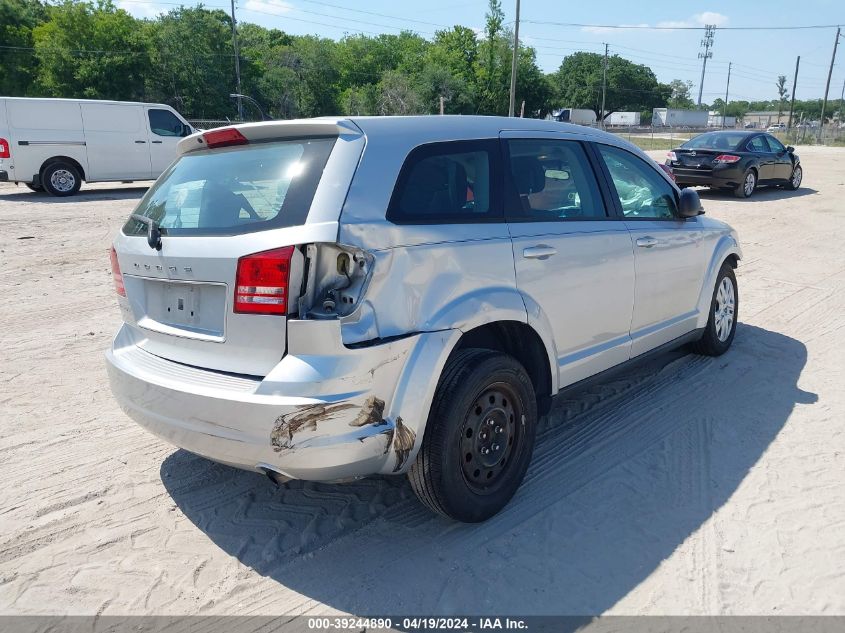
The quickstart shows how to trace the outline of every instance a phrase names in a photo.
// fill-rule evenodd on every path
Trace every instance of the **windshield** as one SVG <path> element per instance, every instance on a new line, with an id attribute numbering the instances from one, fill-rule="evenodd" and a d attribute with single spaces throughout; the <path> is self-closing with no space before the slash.
<path id="1" fill-rule="evenodd" d="M 135 213 L 153 219 L 166 235 L 206 235 L 243 233 L 303 224 L 334 143 L 335 138 L 310 138 L 197 152 L 184 155 L 163 174 L 142 199 Z M 146 224 L 130 218 L 122 230 L 128 235 L 144 235 L 148 230 Z"/>
<path id="2" fill-rule="evenodd" d="M 688 149 L 704 149 L 727 150 L 734 150 L 747 138 L 747 134 L 737 133 L 708 133 L 702 134 L 693 138 L 681 145 L 681 148 Z"/>

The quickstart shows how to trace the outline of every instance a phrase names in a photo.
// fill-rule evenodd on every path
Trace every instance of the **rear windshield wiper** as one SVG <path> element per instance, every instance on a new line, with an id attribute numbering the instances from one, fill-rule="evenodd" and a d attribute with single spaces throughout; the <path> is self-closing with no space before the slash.
<path id="1" fill-rule="evenodd" d="M 130 217 L 138 222 L 147 226 L 147 241 L 150 248 L 160 251 L 162 248 L 161 236 L 165 234 L 165 230 L 161 229 L 156 221 L 149 217 L 138 214 L 132 214 Z"/>

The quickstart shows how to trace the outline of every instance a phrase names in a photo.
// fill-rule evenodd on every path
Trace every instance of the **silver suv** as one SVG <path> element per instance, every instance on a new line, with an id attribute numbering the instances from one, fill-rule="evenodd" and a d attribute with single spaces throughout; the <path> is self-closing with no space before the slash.
<path id="1" fill-rule="evenodd" d="M 690 342 L 699 354 L 725 353 L 735 334 L 738 300 L 734 271 L 741 254 L 734 230 L 703 215 L 696 192 L 678 189 L 654 161 L 620 138 L 576 125 L 513 118 L 435 117 L 320 119 L 249 124 L 197 133 L 180 141 L 178 158 L 147 193 L 114 242 L 111 266 L 124 322 L 106 356 L 113 393 L 129 416 L 164 440 L 215 461 L 266 474 L 278 483 L 290 479 L 341 481 L 376 474 L 407 474 L 422 503 L 460 521 L 482 521 L 503 508 L 519 486 L 531 458 L 537 421 L 559 390 L 663 350 Z"/>

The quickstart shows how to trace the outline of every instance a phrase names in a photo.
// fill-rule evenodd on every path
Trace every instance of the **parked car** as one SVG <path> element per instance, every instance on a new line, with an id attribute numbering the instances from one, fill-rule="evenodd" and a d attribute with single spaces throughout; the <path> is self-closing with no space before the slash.
<path id="1" fill-rule="evenodd" d="M 786 124 L 782 123 L 777 123 L 769 126 L 766 131 L 769 133 L 774 133 L 781 132 L 786 130 Z"/>
<path id="2" fill-rule="evenodd" d="M 799 157 L 791 146 L 785 146 L 776 138 L 766 133 L 735 131 L 715 131 L 702 134 L 689 140 L 667 154 L 666 164 L 672 168 L 678 187 L 707 186 L 734 192 L 736 196 L 744 198 L 750 197 L 759 185 L 773 185 L 796 191 L 801 185 L 803 172 Z"/>
<path id="3" fill-rule="evenodd" d="M 175 158 L 177 142 L 194 131 L 178 113 L 168 105 L 107 101 L 0 97 L 0 181 L 23 183 L 35 192 L 45 190 L 54 196 L 68 196 L 77 193 L 82 182 L 148 180 L 157 178 Z"/>
<path id="4" fill-rule="evenodd" d="M 756 129 L 758 126 L 757 122 L 748 122 L 744 124 L 744 128 L 747 129 Z"/>
<path id="5" fill-rule="evenodd" d="M 741 255 L 736 234 L 727 224 L 703 216 L 695 190 L 680 191 L 654 160 L 616 136 L 570 124 L 515 118 L 439 117 L 319 119 L 248 124 L 192 135 L 179 144 L 180 157 L 145 195 L 114 241 L 111 266 L 123 322 L 106 357 L 112 392 L 130 417 L 166 441 L 212 460 L 286 480 L 342 481 L 376 474 L 408 476 L 421 502 L 437 512 L 460 521 L 481 521 L 501 510 L 520 484 L 531 457 L 538 419 L 558 391 L 688 342 L 699 354 L 720 355 L 730 347 L 736 328 L 738 295 L 734 269 Z"/>

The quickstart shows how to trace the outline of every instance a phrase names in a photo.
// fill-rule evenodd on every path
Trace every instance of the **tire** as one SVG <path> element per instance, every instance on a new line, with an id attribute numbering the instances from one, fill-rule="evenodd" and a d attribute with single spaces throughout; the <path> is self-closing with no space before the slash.
<path id="1" fill-rule="evenodd" d="M 532 455 L 536 432 L 537 412 L 536 396 L 530 378 L 522 365 L 509 355 L 486 349 L 466 349 L 458 352 L 447 363 L 435 393 L 421 449 L 408 474 L 411 485 L 421 502 L 432 510 L 448 518 L 464 522 L 481 522 L 495 515 L 510 501 L 523 479 Z"/>
<path id="2" fill-rule="evenodd" d="M 39 185 L 34 185 L 31 183 L 24 183 L 27 188 L 34 192 L 43 192 L 44 190 L 43 186 Z"/>
<path id="3" fill-rule="evenodd" d="M 41 181 L 44 188 L 47 192 L 54 196 L 61 197 L 71 196 L 77 193 L 81 186 L 81 176 L 76 167 L 71 164 L 64 162 L 59 161 L 48 164 L 43 170 Z"/>
<path id="4" fill-rule="evenodd" d="M 711 300 L 708 321 L 701 339 L 692 345 L 692 349 L 695 353 L 712 356 L 720 356 L 730 348 L 736 332 L 738 313 L 739 299 L 738 288 L 734 271 L 731 265 L 725 261 L 718 275 Z M 727 287 L 722 291 L 723 284 L 729 284 L 732 295 L 732 311 L 726 308 L 730 303 L 730 297 L 720 293 L 727 291 Z M 731 319 L 726 332 L 724 322 L 727 318 Z"/>
<path id="5" fill-rule="evenodd" d="M 790 179 L 786 185 L 783 185 L 785 189 L 793 191 L 799 189 L 803 178 L 803 171 L 802 166 L 799 164 L 794 167 L 792 175 Z"/>
<path id="6" fill-rule="evenodd" d="M 747 198 L 752 195 L 757 186 L 757 173 L 752 169 L 747 169 L 743 175 L 743 180 L 734 190 L 734 196 L 741 198 Z"/>

